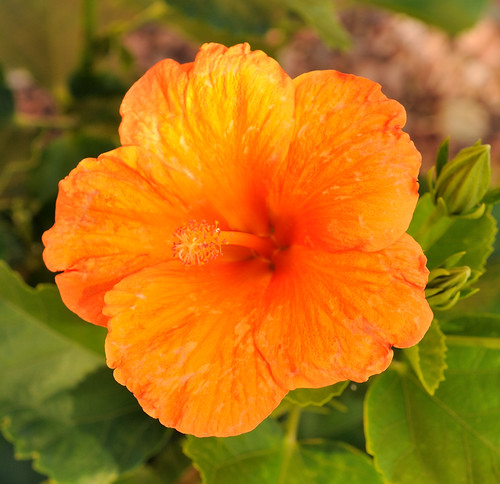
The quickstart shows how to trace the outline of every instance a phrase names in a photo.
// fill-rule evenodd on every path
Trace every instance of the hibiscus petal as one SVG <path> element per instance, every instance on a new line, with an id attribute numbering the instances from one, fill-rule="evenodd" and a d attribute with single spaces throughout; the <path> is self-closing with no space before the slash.
<path id="1" fill-rule="evenodd" d="M 265 201 L 266 183 L 275 168 L 285 157 L 293 132 L 294 87 L 292 81 L 275 61 L 259 51 L 251 52 L 247 43 L 229 48 L 215 44 L 205 44 L 201 49 L 194 63 L 182 66 L 171 60 L 162 61 L 149 70 L 127 93 L 121 107 L 122 120 L 120 135 L 122 143 L 140 146 L 157 154 L 170 166 L 186 174 L 203 188 L 203 193 L 221 213 L 225 213 L 233 229 L 262 234 L 269 233 L 269 221 Z"/>
<path id="2" fill-rule="evenodd" d="M 301 387 L 319 387 L 348 379 L 360 382 L 386 369 L 392 358 L 391 346 L 407 347 L 417 343 L 424 335 L 432 319 L 432 313 L 424 297 L 424 289 L 427 279 L 426 259 L 417 243 L 405 233 L 400 239 L 386 249 L 376 252 L 349 251 L 334 253 L 315 251 L 299 246 L 288 249 L 276 257 L 275 275 L 266 294 L 268 314 L 258 329 L 256 339 L 258 346 L 269 363 L 278 382 L 290 388 Z"/>
<path id="3" fill-rule="evenodd" d="M 277 385 L 266 362 L 255 346 L 253 336 L 258 303 L 269 282 L 271 273 L 267 265 L 255 259 L 246 262 L 185 267 L 175 263 L 167 263 L 146 269 L 125 279 L 106 295 L 105 314 L 110 315 L 109 332 L 106 342 L 106 353 L 109 367 L 115 368 L 114 377 L 133 392 L 145 411 L 168 427 L 175 427 L 181 432 L 202 436 L 227 436 L 249 431 L 268 416 L 288 391 Z"/>
<path id="4" fill-rule="evenodd" d="M 420 165 L 420 155 L 406 133 L 400 131 L 405 122 L 405 112 L 400 104 L 387 98 L 381 93 L 379 85 L 367 79 L 331 71 L 307 73 L 296 78 L 296 133 L 289 152 L 288 161 L 279 179 L 280 198 L 271 203 L 278 218 L 276 222 L 277 237 L 286 242 L 292 239 L 297 243 L 328 250 L 360 249 L 365 250 L 379 250 L 399 238 L 407 230 L 418 196 L 417 178 Z"/>
<path id="5" fill-rule="evenodd" d="M 152 264 L 171 258 L 172 232 L 190 217 L 203 216 L 215 216 L 207 204 L 199 204 L 196 199 L 190 204 L 190 182 L 187 177 L 170 171 L 149 153 L 133 147 L 117 149 L 102 155 L 97 159 L 85 159 L 60 183 L 56 209 L 56 224 L 42 236 L 46 248 L 43 255 L 47 267 L 53 271 L 67 271 L 55 277 L 65 304 L 84 319 L 105 326 L 107 318 L 102 315 L 103 295 L 125 276 Z"/>

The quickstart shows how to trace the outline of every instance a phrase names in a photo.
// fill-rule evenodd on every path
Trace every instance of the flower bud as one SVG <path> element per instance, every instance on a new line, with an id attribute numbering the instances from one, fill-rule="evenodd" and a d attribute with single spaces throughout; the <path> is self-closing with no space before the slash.
<path id="1" fill-rule="evenodd" d="M 477 278 L 468 266 L 459 266 L 461 267 L 445 268 L 441 267 L 431 270 L 427 286 L 425 290 L 425 295 L 430 306 L 434 309 L 445 310 L 451 307 L 461 298 L 471 295 L 476 290 L 471 290 L 467 287 Z"/>
<path id="2" fill-rule="evenodd" d="M 445 203 L 449 215 L 481 216 L 485 208 L 481 202 L 489 187 L 491 175 L 490 156 L 490 145 L 482 145 L 478 142 L 473 146 L 463 149 L 451 160 L 445 163 L 438 172 L 438 175 L 432 190 L 435 204 L 441 197 Z"/>

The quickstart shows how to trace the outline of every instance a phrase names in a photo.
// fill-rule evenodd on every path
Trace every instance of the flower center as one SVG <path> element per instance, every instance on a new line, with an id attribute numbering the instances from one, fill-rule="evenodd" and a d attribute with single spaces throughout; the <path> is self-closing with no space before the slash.
<path id="1" fill-rule="evenodd" d="M 274 241 L 269 237 L 257 236 L 249 233 L 232 231 L 221 231 L 216 221 L 212 226 L 205 221 L 198 222 L 194 219 L 174 230 L 173 255 L 181 260 L 184 265 L 203 265 L 216 258 L 222 253 L 221 245 L 234 245 L 249 248 L 259 256 L 270 260 L 276 248 Z"/>

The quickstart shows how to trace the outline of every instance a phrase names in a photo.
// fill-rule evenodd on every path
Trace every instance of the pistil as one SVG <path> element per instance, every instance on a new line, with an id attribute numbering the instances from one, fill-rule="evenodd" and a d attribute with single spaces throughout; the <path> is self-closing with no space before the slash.
<path id="1" fill-rule="evenodd" d="M 276 248 L 274 241 L 269 237 L 258 236 L 250 233 L 231 231 L 221 231 L 220 234 L 223 239 L 223 244 L 245 247 L 251 249 L 258 255 L 269 260 Z"/>
<path id="2" fill-rule="evenodd" d="M 229 245 L 245 247 L 252 250 L 256 255 L 266 259 L 270 259 L 276 247 L 274 241 L 269 237 L 259 236 L 249 233 L 234 231 L 221 231 L 217 222 L 211 225 L 204 221 L 199 222 L 195 220 L 191 220 L 174 231 L 173 255 L 181 260 L 184 265 L 203 265 L 216 258 L 222 254 L 222 245 Z"/>

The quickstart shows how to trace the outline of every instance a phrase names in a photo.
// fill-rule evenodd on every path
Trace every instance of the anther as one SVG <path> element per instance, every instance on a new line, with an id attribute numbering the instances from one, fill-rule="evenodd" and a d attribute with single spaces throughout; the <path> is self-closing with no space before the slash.
<path id="1" fill-rule="evenodd" d="M 178 228 L 174 232 L 174 241 L 172 249 L 174 256 L 180 259 L 184 265 L 203 265 L 216 258 L 221 254 L 221 245 L 225 241 L 219 240 L 220 232 L 217 221 L 213 226 L 204 221 L 199 222 L 192 220 Z"/>

